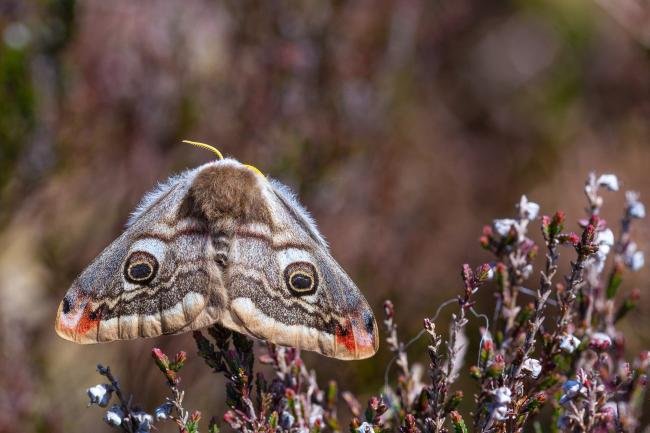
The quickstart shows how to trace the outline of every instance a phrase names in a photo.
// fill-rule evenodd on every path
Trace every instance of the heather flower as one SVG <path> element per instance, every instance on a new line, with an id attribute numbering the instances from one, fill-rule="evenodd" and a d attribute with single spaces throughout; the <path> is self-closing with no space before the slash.
<path id="1" fill-rule="evenodd" d="M 493 392 L 494 396 L 494 397 L 493 401 L 498 404 L 503 405 L 511 403 L 511 397 L 512 393 L 510 389 L 507 387 L 500 387 Z"/>
<path id="2" fill-rule="evenodd" d="M 505 361 L 502 354 L 497 354 L 492 361 L 488 363 L 487 374 L 490 377 L 500 377 L 505 369 Z"/>
<path id="3" fill-rule="evenodd" d="M 618 415 L 618 407 L 616 403 L 611 401 L 606 403 L 601 407 L 599 412 L 603 418 L 605 422 L 613 421 Z"/>
<path id="4" fill-rule="evenodd" d="M 526 195 L 522 195 L 520 202 L 518 206 L 520 213 L 521 217 L 530 220 L 537 218 L 540 208 L 539 204 L 532 202 L 528 201 Z"/>
<path id="5" fill-rule="evenodd" d="M 323 423 L 323 419 L 324 411 L 322 407 L 318 405 L 312 405 L 312 408 L 309 417 L 309 424 L 310 426 L 314 426 L 317 424 L 321 424 Z"/>
<path id="6" fill-rule="evenodd" d="M 495 274 L 495 270 L 493 266 L 490 266 L 485 275 L 485 280 L 488 281 L 492 281 L 494 278 Z"/>
<path id="7" fill-rule="evenodd" d="M 641 219 L 645 218 L 646 213 L 644 204 L 639 201 L 639 193 L 634 191 L 626 191 L 626 197 L 627 215 L 631 218 Z"/>
<path id="8" fill-rule="evenodd" d="M 454 433 L 467 433 L 468 431 L 467 427 L 463 418 L 459 412 L 453 410 L 449 413 L 452 424 Z"/>
<path id="9" fill-rule="evenodd" d="M 596 255 L 595 257 L 591 258 L 587 263 L 590 265 L 589 268 L 592 272 L 588 274 L 590 281 L 595 281 L 598 277 L 604 270 L 606 261 L 607 258 Z"/>
<path id="10" fill-rule="evenodd" d="M 507 418 L 508 408 L 506 405 L 496 404 L 492 406 L 492 416 L 494 420 L 501 421 L 505 420 Z"/>
<path id="11" fill-rule="evenodd" d="M 645 207 L 643 203 L 639 202 L 635 202 L 635 203 L 631 205 L 629 209 L 629 213 L 630 217 L 638 219 L 642 219 L 645 218 L 646 213 L 645 212 Z"/>
<path id="12" fill-rule="evenodd" d="M 599 187 L 604 187 L 611 191 L 619 191 L 619 181 L 616 175 L 612 174 L 603 174 L 597 179 L 597 183 Z"/>
<path id="13" fill-rule="evenodd" d="M 564 211 L 558 211 L 552 216 L 544 215 L 542 218 L 542 229 L 545 239 L 553 238 L 560 234 L 564 227 L 564 223 L 566 218 Z"/>
<path id="14" fill-rule="evenodd" d="M 542 369 L 542 365 L 537 359 L 531 358 L 527 358 L 522 364 L 522 371 L 534 379 L 538 378 L 541 373 Z"/>
<path id="15" fill-rule="evenodd" d="M 356 430 L 357 433 L 374 433 L 373 425 L 367 422 L 363 422 Z"/>
<path id="16" fill-rule="evenodd" d="M 636 251 L 626 262 L 626 263 L 631 270 L 636 271 L 640 270 L 644 265 L 645 264 L 644 253 L 641 251 Z"/>
<path id="17" fill-rule="evenodd" d="M 111 398 L 113 390 L 112 386 L 108 384 L 99 384 L 87 389 L 87 394 L 90 400 L 89 405 L 96 404 L 101 407 L 106 407 L 108 404 Z"/>
<path id="18" fill-rule="evenodd" d="M 160 349 L 158 348 L 153 348 L 152 351 L 152 356 L 158 366 L 163 372 L 169 368 L 170 361 L 166 354 Z"/>
<path id="19" fill-rule="evenodd" d="M 481 363 L 485 363 L 493 356 L 494 350 L 494 342 L 490 331 L 486 329 L 482 329 L 482 334 L 480 344 L 481 345 L 480 350 L 481 350 L 480 355 Z"/>
<path id="20" fill-rule="evenodd" d="M 119 427 L 122 423 L 124 417 L 124 413 L 122 409 L 119 405 L 114 405 L 109 409 L 107 410 L 103 418 L 106 423 L 111 426 L 115 427 Z"/>
<path id="21" fill-rule="evenodd" d="M 607 334 L 600 332 L 596 332 L 591 336 L 590 341 L 590 347 L 599 350 L 605 350 L 610 347 L 612 343 L 611 338 Z"/>
<path id="22" fill-rule="evenodd" d="M 615 241 L 614 235 L 611 229 L 607 228 L 602 230 L 597 233 L 595 241 L 599 246 L 606 245 L 610 246 L 610 247 L 614 245 Z"/>
<path id="23" fill-rule="evenodd" d="M 156 421 L 161 421 L 168 420 L 171 414 L 173 407 L 173 406 L 170 402 L 166 402 L 161 405 L 155 408 L 154 410 L 154 414 Z"/>
<path id="24" fill-rule="evenodd" d="M 597 232 L 594 241 L 595 244 L 598 245 L 598 249 L 596 253 L 599 260 L 604 261 L 611 250 L 611 247 L 614 245 L 615 241 L 614 235 L 611 229 L 606 228 Z"/>
<path id="25" fill-rule="evenodd" d="M 580 236 L 573 232 L 566 234 L 562 234 L 558 236 L 558 239 L 561 244 L 566 244 L 573 245 L 574 247 L 579 245 L 580 241 Z"/>
<path id="26" fill-rule="evenodd" d="M 560 404 L 564 404 L 571 400 L 580 394 L 583 389 L 583 385 L 579 381 L 575 380 L 567 380 L 564 384 L 562 389 L 564 393 L 560 399 Z"/>
<path id="27" fill-rule="evenodd" d="M 498 219 L 493 221 L 494 228 L 496 232 L 500 235 L 504 237 L 508 235 L 512 227 L 517 225 L 517 221 L 513 219 L 509 219 Z"/>
<path id="28" fill-rule="evenodd" d="M 561 337 L 560 346 L 559 344 L 560 349 L 568 353 L 572 353 L 579 347 L 581 340 L 576 337 L 572 334 L 566 334 Z"/>
<path id="29" fill-rule="evenodd" d="M 280 424 L 284 429 L 289 430 L 293 425 L 295 421 L 295 420 L 294 416 L 290 413 L 286 411 L 283 411 L 280 418 Z"/>
<path id="30" fill-rule="evenodd" d="M 138 411 L 133 413 L 133 418 L 136 420 L 138 428 L 137 432 L 142 433 L 149 432 L 153 424 L 153 417 L 149 414 L 143 411 Z"/>
<path id="31" fill-rule="evenodd" d="M 623 256 L 624 264 L 633 271 L 637 271 L 644 267 L 645 262 L 644 253 L 641 251 L 637 250 L 637 244 L 631 241 L 626 247 Z"/>

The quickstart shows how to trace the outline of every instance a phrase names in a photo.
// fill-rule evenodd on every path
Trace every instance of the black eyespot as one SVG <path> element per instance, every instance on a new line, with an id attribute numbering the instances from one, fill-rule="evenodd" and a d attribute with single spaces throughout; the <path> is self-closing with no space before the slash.
<path id="1" fill-rule="evenodd" d="M 154 279 L 158 271 L 158 263 L 155 257 L 148 252 L 140 251 L 136 251 L 130 255 L 125 264 L 124 273 L 126 280 L 134 284 L 138 284 L 142 285 L 147 284 Z"/>
<path id="2" fill-rule="evenodd" d="M 67 296 L 63 298 L 62 312 L 65 314 L 69 313 L 71 309 L 71 303 Z"/>
<path id="3" fill-rule="evenodd" d="M 284 275 L 285 283 L 287 287 L 294 295 L 301 296 L 313 294 L 317 289 L 319 281 L 318 274 L 314 265 L 308 262 L 294 262 L 285 268 Z"/>
<path id="4" fill-rule="evenodd" d="M 308 290 L 312 287 L 313 282 L 311 277 L 305 274 L 299 272 L 295 272 L 291 278 L 291 285 L 294 289 L 301 290 Z"/>
<path id="5" fill-rule="evenodd" d="M 139 263 L 132 265 L 129 269 L 129 275 L 132 279 L 137 280 L 143 280 L 148 278 L 152 273 L 152 267 L 147 263 Z"/>

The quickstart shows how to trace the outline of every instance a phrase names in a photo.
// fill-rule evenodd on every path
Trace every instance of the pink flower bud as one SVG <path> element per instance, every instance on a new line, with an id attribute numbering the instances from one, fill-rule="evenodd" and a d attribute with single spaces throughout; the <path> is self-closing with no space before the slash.
<path id="1" fill-rule="evenodd" d="M 591 348 L 597 350 L 607 350 L 611 346 L 612 342 L 611 338 L 607 334 L 600 332 L 595 332 L 590 338 L 590 344 L 589 342 Z"/>

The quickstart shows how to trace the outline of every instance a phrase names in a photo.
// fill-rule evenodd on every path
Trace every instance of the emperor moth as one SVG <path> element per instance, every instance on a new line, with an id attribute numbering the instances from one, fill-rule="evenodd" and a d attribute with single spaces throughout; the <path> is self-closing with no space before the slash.
<path id="1" fill-rule="evenodd" d="M 57 333 L 65 339 L 84 344 L 181 333 L 217 323 L 234 331 L 274 343 L 318 352 L 327 356 L 343 359 L 359 359 L 372 356 L 378 348 L 377 324 L 369 304 L 351 279 L 331 255 L 327 244 L 309 215 L 286 186 L 261 174 L 258 169 L 227 158 L 210 162 L 172 177 L 145 196 L 132 214 L 123 233 L 107 247 L 74 281 L 59 306 L 55 326 Z"/>

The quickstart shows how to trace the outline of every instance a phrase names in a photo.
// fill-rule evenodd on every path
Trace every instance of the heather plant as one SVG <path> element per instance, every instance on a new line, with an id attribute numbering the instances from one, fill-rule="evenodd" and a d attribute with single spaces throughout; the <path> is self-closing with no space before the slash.
<path id="1" fill-rule="evenodd" d="M 440 305 L 433 317 L 423 319 L 423 332 L 406 344 L 400 339 L 395 321 L 396 310 L 390 300 L 384 303 L 386 345 L 395 355 L 386 368 L 385 386 L 364 405 L 350 391 L 340 392 L 334 380 L 321 389 L 314 373 L 305 366 L 299 350 L 263 343 L 257 358 L 258 364 L 271 366 L 271 375 L 256 370 L 255 344 L 251 339 L 217 326 L 193 334 L 199 355 L 209 368 L 225 377 L 227 413 L 204 424 L 206 431 L 215 433 L 223 422 L 235 431 L 248 432 L 334 432 L 346 430 L 336 412 L 345 404 L 352 415 L 349 431 L 364 433 L 384 431 L 419 432 L 519 432 L 531 428 L 538 432 L 631 432 L 639 430 L 650 359 L 647 350 L 628 361 L 623 333 L 616 326 L 635 306 L 641 292 L 622 288 L 625 273 L 644 267 L 644 256 L 633 239 L 633 221 L 645 218 L 645 208 L 636 192 L 628 191 L 619 228 L 612 227 L 600 214 L 604 204 L 603 193 L 620 190 L 617 176 L 590 174 L 585 185 L 586 215 L 577 221 L 578 232 L 567 231 L 567 216 L 561 211 L 541 216 L 539 205 L 521 196 L 515 217 L 499 219 L 484 227 L 479 243 L 493 258 L 475 268 L 465 263 L 461 268 L 461 290 L 457 297 Z M 188 357 L 181 351 L 172 359 L 155 347 L 151 353 L 171 392 L 150 414 L 134 405 L 108 367 L 98 366 L 98 371 L 108 382 L 87 389 L 91 404 L 107 408 L 114 394 L 118 402 L 105 411 L 104 421 L 127 432 L 148 432 L 155 423 L 174 422 L 182 433 L 198 432 L 202 413 L 184 408 L 179 374 Z M 428 339 L 428 369 L 409 361 L 407 350 L 411 342 L 423 336 Z M 480 339 L 475 362 L 467 363 L 468 344 L 467 326 L 471 319 L 480 321 Z M 476 293 L 485 290 L 495 292 L 493 311 L 477 312 Z M 450 305 L 456 304 L 446 336 L 436 326 L 436 318 Z M 460 389 L 459 379 L 464 374 L 476 381 L 475 389 Z M 472 411 L 462 415 L 458 406 L 472 393 Z M 569 256 L 569 272 L 561 278 L 558 274 L 562 256 Z M 530 236 L 530 229 L 540 229 L 543 241 L 539 246 Z M 535 272 L 538 254 L 543 254 L 542 267 Z M 541 417 L 552 417 L 552 422 L 542 424 Z"/>

